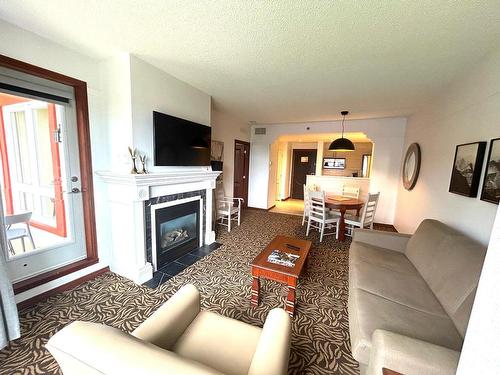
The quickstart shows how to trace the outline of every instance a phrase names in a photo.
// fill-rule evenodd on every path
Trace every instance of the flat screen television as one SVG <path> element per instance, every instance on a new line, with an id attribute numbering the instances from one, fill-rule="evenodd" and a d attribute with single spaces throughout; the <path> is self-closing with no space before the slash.
<path id="1" fill-rule="evenodd" d="M 155 166 L 210 166 L 211 127 L 169 115 L 154 111 L 153 114 L 154 136 L 154 162 Z"/>

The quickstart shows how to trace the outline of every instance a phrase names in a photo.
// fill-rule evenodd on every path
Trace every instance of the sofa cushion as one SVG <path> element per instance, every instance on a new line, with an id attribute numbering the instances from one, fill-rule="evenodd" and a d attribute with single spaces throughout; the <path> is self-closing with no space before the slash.
<path id="1" fill-rule="evenodd" d="M 261 328 L 232 319 L 207 311 L 201 311 L 173 346 L 172 350 L 183 357 L 198 362 L 215 369 L 225 374 L 232 375 L 240 375 L 247 374 L 261 334 Z"/>
<path id="2" fill-rule="evenodd" d="M 378 247 L 361 242 L 356 242 L 356 241 L 351 244 L 349 251 L 349 265 L 356 264 L 360 262 L 365 262 L 380 266 L 386 269 L 414 275 L 418 275 L 418 271 L 416 269 L 404 254 L 399 252 Z"/>
<path id="3" fill-rule="evenodd" d="M 455 324 L 463 338 L 468 322 L 468 317 L 473 300 L 474 292 L 477 286 L 486 251 L 485 247 L 453 229 L 438 221 L 427 219 L 422 222 L 408 243 L 406 251 L 406 255 L 425 280 Z"/>
<path id="4" fill-rule="evenodd" d="M 381 329 L 418 339 L 455 350 L 460 350 L 462 345 L 462 338 L 449 317 L 421 311 L 387 299 L 358 288 L 352 288 L 349 292 L 349 325 L 352 347 L 352 352 L 355 359 L 364 364 L 368 364 L 370 355 L 372 334 L 377 329 Z"/>
<path id="5" fill-rule="evenodd" d="M 349 273 L 350 285 L 351 288 L 358 288 L 387 299 L 418 310 L 442 316 L 447 316 L 446 312 L 420 275 L 410 274 L 388 269 L 381 266 L 361 261 L 357 264 L 352 265 Z"/>

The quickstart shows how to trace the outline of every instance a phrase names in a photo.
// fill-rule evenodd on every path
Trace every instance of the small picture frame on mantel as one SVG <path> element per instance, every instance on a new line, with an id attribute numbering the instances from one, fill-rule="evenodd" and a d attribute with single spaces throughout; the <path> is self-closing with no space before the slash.
<path id="1" fill-rule="evenodd" d="M 453 164 L 449 190 L 449 192 L 469 197 L 477 197 L 481 172 L 486 146 L 486 142 L 482 141 L 478 142 L 457 145 Z"/>
<path id="2" fill-rule="evenodd" d="M 489 151 L 484 174 L 483 183 L 481 194 L 481 200 L 488 202 L 493 203 L 498 205 L 500 201 L 500 138 L 491 139 Z"/>

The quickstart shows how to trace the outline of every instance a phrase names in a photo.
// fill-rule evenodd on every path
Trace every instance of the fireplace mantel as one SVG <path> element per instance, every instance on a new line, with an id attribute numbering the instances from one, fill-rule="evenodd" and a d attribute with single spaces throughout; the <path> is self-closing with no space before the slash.
<path id="1" fill-rule="evenodd" d="M 126 188 L 121 192 L 129 195 L 133 194 L 133 199 L 145 201 L 157 194 L 161 195 L 163 194 L 153 192 L 155 187 L 163 187 L 177 185 L 181 185 L 177 188 L 169 189 L 169 193 L 175 190 L 182 193 L 183 189 L 182 185 L 190 184 L 189 188 L 196 188 L 193 184 L 197 184 L 200 188 L 215 188 L 215 183 L 216 179 L 221 172 L 216 171 L 196 170 L 172 170 L 174 171 L 159 172 L 144 174 L 131 174 L 106 171 L 95 172 L 105 183 L 119 187 L 121 189 Z"/>
<path id="2" fill-rule="evenodd" d="M 106 171 L 99 171 L 95 174 L 107 185 L 107 201 L 109 210 L 110 232 L 112 248 L 111 267 L 112 271 L 129 278 L 138 283 L 142 283 L 152 278 L 153 267 L 146 259 L 145 221 L 144 210 L 145 203 L 152 198 L 203 190 L 206 201 L 206 213 L 203 219 L 205 225 L 204 244 L 212 244 L 215 240 L 215 233 L 212 229 L 212 191 L 215 187 L 217 177 L 221 172 L 201 170 L 180 169 L 176 170 L 146 174 L 131 174 Z"/>

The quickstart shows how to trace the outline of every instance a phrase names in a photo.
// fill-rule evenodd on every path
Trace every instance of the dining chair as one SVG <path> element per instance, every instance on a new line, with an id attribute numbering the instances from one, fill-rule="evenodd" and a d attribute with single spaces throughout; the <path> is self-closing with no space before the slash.
<path id="1" fill-rule="evenodd" d="M 359 199 L 360 189 L 359 187 L 355 187 L 346 185 L 343 185 L 342 196 L 352 198 Z"/>
<path id="2" fill-rule="evenodd" d="M 369 193 L 367 201 L 363 207 L 362 211 L 360 216 L 352 215 L 346 213 L 344 218 L 345 222 L 346 230 L 346 235 L 352 237 L 352 235 L 354 228 L 359 227 L 357 228 L 373 229 L 374 218 L 380 194 L 379 192 L 375 193 Z"/>
<path id="3" fill-rule="evenodd" d="M 11 241 L 18 239 L 21 239 L 23 252 L 26 252 L 26 248 L 24 238 L 28 237 L 31 243 L 33 249 L 35 249 L 35 244 L 31 232 L 29 221 L 32 215 L 32 212 L 25 212 L 17 214 L 9 215 L 4 217 L 6 228 L 6 235 L 8 241 L 9 251 L 11 255 L 15 255 L 14 248 Z M 23 224 L 26 226 L 24 228 L 20 227 L 13 228 L 11 227 L 16 224 Z"/>
<path id="4" fill-rule="evenodd" d="M 309 205 L 308 226 L 307 224 L 306 236 L 308 236 L 311 228 L 318 229 L 320 233 L 320 242 L 322 242 L 324 236 L 329 235 L 335 235 L 337 232 L 338 223 L 340 215 L 329 210 L 325 205 L 325 191 L 308 191 Z M 331 230 L 325 234 L 325 229 Z"/>
<path id="5" fill-rule="evenodd" d="M 303 186 L 304 194 L 304 208 L 302 221 L 302 225 L 303 227 L 307 218 L 308 220 L 309 212 L 309 196 L 308 192 L 309 190 L 305 183 Z"/>
<path id="6" fill-rule="evenodd" d="M 237 221 L 237 225 L 240 226 L 241 218 L 241 207 L 244 201 L 243 198 L 237 198 L 226 196 L 224 190 L 222 181 L 218 181 L 216 184 L 216 217 L 217 223 L 228 227 L 228 232 L 232 231 L 231 230 L 231 221 Z"/>

